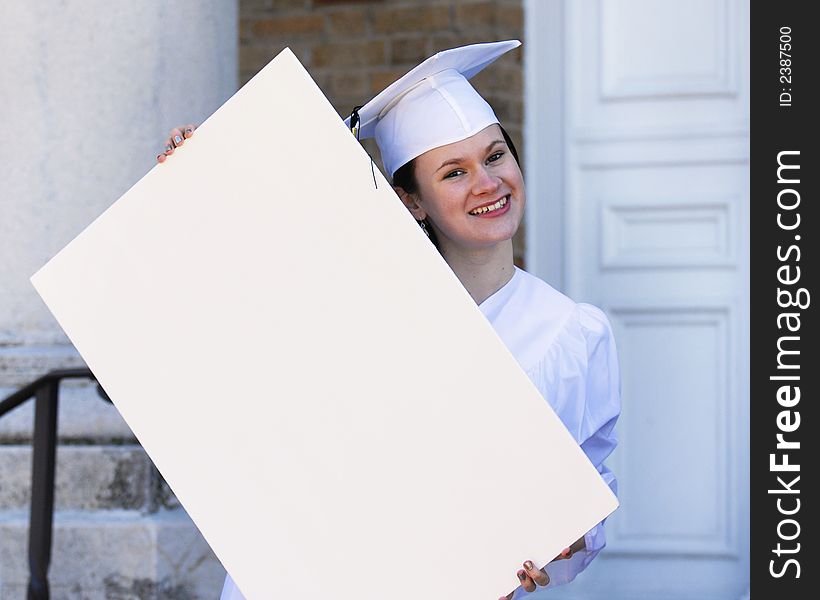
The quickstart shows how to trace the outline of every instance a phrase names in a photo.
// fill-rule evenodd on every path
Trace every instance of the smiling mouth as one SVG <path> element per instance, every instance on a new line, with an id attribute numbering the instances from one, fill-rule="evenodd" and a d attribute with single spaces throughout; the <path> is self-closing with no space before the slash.
<path id="1" fill-rule="evenodd" d="M 493 212 L 502 208 L 508 203 L 509 199 L 509 195 L 502 198 L 493 204 L 486 206 L 480 207 L 472 210 L 467 214 L 475 215 L 479 215 L 491 212 Z"/>

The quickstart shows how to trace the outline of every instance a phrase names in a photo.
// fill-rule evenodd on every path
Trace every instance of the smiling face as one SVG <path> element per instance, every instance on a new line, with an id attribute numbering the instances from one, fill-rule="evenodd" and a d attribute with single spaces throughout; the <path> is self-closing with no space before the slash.
<path id="1" fill-rule="evenodd" d="M 418 187 L 417 193 L 407 194 L 404 190 L 396 189 L 404 203 L 417 220 L 426 218 L 434 230 L 443 251 L 453 248 L 464 251 L 490 248 L 511 239 L 517 230 L 523 216 L 525 197 L 522 173 L 505 140 L 499 125 L 493 124 L 468 139 L 429 150 L 414 160 L 414 172 Z"/>

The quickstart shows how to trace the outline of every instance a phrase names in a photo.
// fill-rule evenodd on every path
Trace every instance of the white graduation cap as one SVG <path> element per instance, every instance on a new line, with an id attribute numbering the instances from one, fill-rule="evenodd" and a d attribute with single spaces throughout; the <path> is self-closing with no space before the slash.
<path id="1" fill-rule="evenodd" d="M 466 139 L 492 124 L 499 122 L 492 109 L 471 85 L 468 80 L 508 51 L 520 46 L 518 39 L 498 42 L 474 44 L 442 51 L 427 59 L 386 88 L 358 110 L 358 136 L 365 139 L 374 136 L 380 149 L 384 166 L 391 177 L 404 164 L 431 149 Z M 345 122 L 351 127 L 351 116 Z"/>

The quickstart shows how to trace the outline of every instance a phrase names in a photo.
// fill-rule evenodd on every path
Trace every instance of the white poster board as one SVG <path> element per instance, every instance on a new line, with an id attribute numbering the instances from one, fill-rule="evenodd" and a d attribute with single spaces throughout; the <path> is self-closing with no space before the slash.
<path id="1" fill-rule="evenodd" d="M 286 49 L 212 115 L 169 161 L 148 173 L 32 278 L 34 285 L 246 597 L 352 600 L 497 597 L 517 587 L 513 574 L 528 557 L 542 566 L 616 508 L 616 499 L 377 170 L 292 53 Z M 542 467 L 538 477 L 521 477 L 521 466 L 535 461 Z"/>

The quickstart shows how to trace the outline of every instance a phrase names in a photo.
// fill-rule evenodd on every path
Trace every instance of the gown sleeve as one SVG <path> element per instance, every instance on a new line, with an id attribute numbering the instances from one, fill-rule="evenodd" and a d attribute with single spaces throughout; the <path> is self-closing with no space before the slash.
<path id="1" fill-rule="evenodd" d="M 230 576 L 231 575 L 226 575 L 226 576 L 221 595 L 219 600 L 245 600 L 244 596 L 241 593 Z"/>
<path id="2" fill-rule="evenodd" d="M 585 340 L 587 358 L 583 396 L 584 406 L 579 442 L 582 449 L 612 490 L 617 496 L 617 482 L 614 475 L 603 463 L 614 449 L 617 443 L 614 427 L 620 412 L 620 378 L 617 351 L 610 324 L 605 314 L 597 307 L 587 304 L 579 304 L 579 325 Z M 577 552 L 569 559 L 559 560 L 549 563 L 545 569 L 550 577 L 549 588 L 571 581 L 588 566 L 606 544 L 603 520 L 584 536 L 586 549 Z"/>

